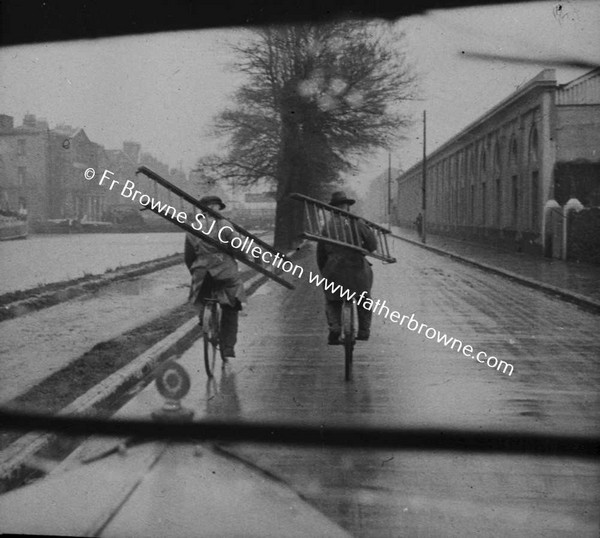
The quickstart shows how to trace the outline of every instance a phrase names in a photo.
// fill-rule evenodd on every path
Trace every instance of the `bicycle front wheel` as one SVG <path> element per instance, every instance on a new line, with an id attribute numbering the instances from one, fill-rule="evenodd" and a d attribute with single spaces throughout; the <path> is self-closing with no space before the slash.
<path id="1" fill-rule="evenodd" d="M 203 318 L 203 335 L 204 361 L 205 369 L 208 377 L 213 378 L 215 367 L 217 360 L 217 352 L 219 345 L 219 340 L 220 310 L 217 303 L 210 303 L 205 306 Z"/>

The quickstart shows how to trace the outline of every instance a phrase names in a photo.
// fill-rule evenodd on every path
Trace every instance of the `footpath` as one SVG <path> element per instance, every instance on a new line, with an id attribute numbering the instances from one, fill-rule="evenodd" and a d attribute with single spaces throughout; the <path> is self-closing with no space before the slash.
<path id="1" fill-rule="evenodd" d="M 590 310 L 600 313 L 600 268 L 592 265 L 545 258 L 540 256 L 513 251 L 437 235 L 427 235 L 424 245 L 415 230 L 392 226 L 392 236 L 412 243 L 506 277 L 533 288 L 539 289 Z"/>

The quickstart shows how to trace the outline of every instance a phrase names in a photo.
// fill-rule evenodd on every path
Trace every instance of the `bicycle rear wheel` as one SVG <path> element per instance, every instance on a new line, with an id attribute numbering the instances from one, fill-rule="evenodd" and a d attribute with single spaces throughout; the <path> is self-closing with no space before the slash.
<path id="1" fill-rule="evenodd" d="M 345 355 L 345 380 L 347 381 L 351 379 L 352 372 L 353 352 L 355 341 L 355 328 L 356 322 L 354 305 L 352 302 L 344 301 L 342 308 L 342 332 Z"/>
<path id="2" fill-rule="evenodd" d="M 205 369 L 208 377 L 212 378 L 214 375 L 215 366 L 217 362 L 217 351 L 219 347 L 220 308 L 217 302 L 208 302 L 205 306 L 203 318 L 203 335 L 204 361 Z"/>

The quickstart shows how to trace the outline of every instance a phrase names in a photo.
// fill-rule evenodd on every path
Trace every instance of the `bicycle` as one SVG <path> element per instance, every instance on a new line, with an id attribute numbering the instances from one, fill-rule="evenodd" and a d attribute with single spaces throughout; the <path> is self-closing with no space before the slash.
<path id="1" fill-rule="evenodd" d="M 350 381 L 352 373 L 353 351 L 357 334 L 357 310 L 356 303 L 353 299 L 352 301 L 345 300 L 342 305 L 341 316 L 341 340 L 344 346 L 345 354 L 345 380 Z"/>
<path id="2" fill-rule="evenodd" d="M 217 360 L 217 350 L 224 365 L 227 359 L 223 356 L 223 350 L 220 344 L 220 334 L 221 308 L 216 295 L 216 291 L 213 290 L 211 297 L 204 300 L 204 309 L 202 317 L 202 327 L 205 370 L 209 378 L 214 377 L 214 371 Z"/>

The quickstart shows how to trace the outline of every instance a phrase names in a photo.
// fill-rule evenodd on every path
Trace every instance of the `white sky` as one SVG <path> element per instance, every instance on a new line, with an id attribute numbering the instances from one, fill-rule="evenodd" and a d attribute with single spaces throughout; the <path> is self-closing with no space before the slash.
<path id="1" fill-rule="evenodd" d="M 142 151 L 148 151 L 174 168 L 181 165 L 187 172 L 201 155 L 218 148 L 208 132 L 212 117 L 228 103 L 228 97 L 242 79 L 227 67 L 232 59 L 225 40 L 243 37 L 243 30 L 211 30 L 11 47 L 0 49 L 0 113 L 15 116 L 15 124 L 20 124 L 25 113 L 30 112 L 46 119 L 52 127 L 61 122 L 84 128 L 89 137 L 109 149 L 120 148 L 125 139 L 142 143 Z M 433 150 L 546 67 L 460 58 L 462 50 L 543 58 L 560 56 L 600 62 L 600 2 L 578 1 L 545 2 L 433 12 L 425 16 L 411 17 L 398 22 L 408 33 L 409 55 L 420 73 L 423 101 L 411 103 L 404 108 L 415 116 L 415 126 L 405 133 L 408 138 L 392 151 L 392 163 L 405 169 L 416 163 L 421 157 L 422 110 L 427 109 L 428 150 Z M 369 180 L 385 170 L 388 162 L 387 153 L 379 152 L 368 162 L 364 162 L 353 186 L 360 191 Z M 565 82 L 587 71 L 559 68 L 557 74 L 559 82 Z"/>

